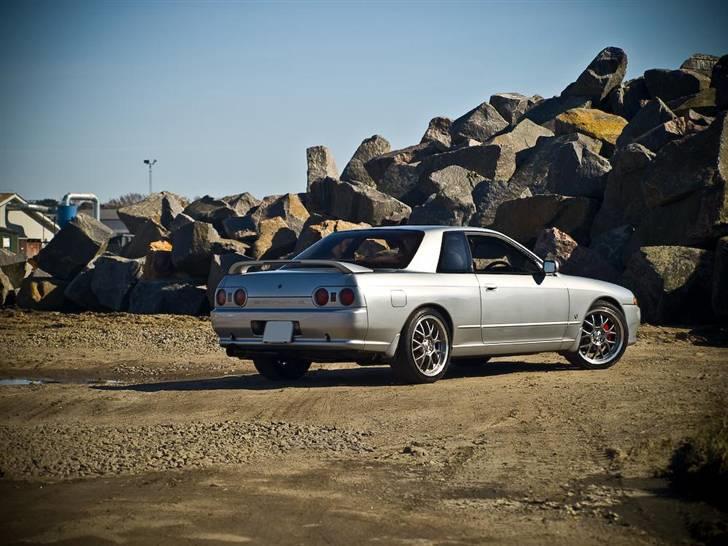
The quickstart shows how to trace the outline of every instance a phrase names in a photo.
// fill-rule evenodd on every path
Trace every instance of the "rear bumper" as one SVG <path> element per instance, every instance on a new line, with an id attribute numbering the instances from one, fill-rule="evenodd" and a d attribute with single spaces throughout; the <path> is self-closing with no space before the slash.
<path id="1" fill-rule="evenodd" d="M 640 308 L 636 305 L 623 305 L 623 310 L 624 312 L 628 330 L 628 345 L 631 345 L 635 343 L 637 339 L 637 331 L 640 325 L 641 319 L 641 315 Z"/>

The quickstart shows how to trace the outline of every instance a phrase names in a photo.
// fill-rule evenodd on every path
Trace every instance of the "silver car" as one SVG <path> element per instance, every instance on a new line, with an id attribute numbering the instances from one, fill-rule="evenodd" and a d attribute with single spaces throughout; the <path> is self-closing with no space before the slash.
<path id="1" fill-rule="evenodd" d="M 583 368 L 602 370 L 619 361 L 627 346 L 635 342 L 641 314 L 633 293 L 624 288 L 607 282 L 559 274 L 556 261 L 542 260 L 523 246 L 501 233 L 481 228 L 431 226 L 401 226 L 342 231 L 327 236 L 291 260 L 245 261 L 234 264 L 218 286 L 211 324 L 228 355 L 252 359 L 257 370 L 268 379 L 294 380 L 303 376 L 312 362 L 354 361 L 362 365 L 388 363 L 401 380 L 421 384 L 435 381 L 444 376 L 450 363 L 466 365 L 486 362 L 490 357 L 556 351 Z"/>

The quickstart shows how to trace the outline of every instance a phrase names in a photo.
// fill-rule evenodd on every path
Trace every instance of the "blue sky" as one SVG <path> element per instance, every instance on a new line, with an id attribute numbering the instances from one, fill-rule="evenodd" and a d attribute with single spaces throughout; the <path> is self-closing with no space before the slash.
<path id="1" fill-rule="evenodd" d="M 728 54 L 728 8 L 722 2 L 566 2 L 381 2 L 170 2 L 100 1 L 4 2 L 0 6 L 0 191 L 16 191 L 28 198 L 61 197 L 66 191 L 96 192 L 103 200 L 127 192 L 147 192 L 144 158 L 157 158 L 153 186 L 187 195 L 221 195 L 249 191 L 258 196 L 306 190 L 305 147 L 322 143 L 332 148 L 341 171 L 361 140 L 378 132 L 398 148 L 418 142 L 431 116 L 457 117 L 498 91 L 515 91 L 552 97 L 574 79 L 602 47 L 621 46 L 629 56 L 628 78 L 654 67 L 676 67 L 693 52 Z"/>

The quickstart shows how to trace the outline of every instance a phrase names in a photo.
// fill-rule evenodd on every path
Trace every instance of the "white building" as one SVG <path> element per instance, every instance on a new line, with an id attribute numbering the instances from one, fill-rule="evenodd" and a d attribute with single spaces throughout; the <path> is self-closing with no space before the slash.
<path id="1" fill-rule="evenodd" d="M 54 220 L 39 210 L 33 210 L 32 206 L 20 196 L 14 193 L 0 193 L 0 248 L 16 253 L 24 254 L 28 258 L 36 255 L 45 244 L 50 241 L 59 229 Z"/>

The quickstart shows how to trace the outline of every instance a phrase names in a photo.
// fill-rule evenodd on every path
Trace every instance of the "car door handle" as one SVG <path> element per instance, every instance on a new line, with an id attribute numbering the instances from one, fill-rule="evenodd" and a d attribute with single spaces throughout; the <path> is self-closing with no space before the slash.
<path id="1" fill-rule="evenodd" d="M 497 285 L 492 284 L 488 284 L 484 285 L 484 287 L 487 291 L 497 290 Z"/>

